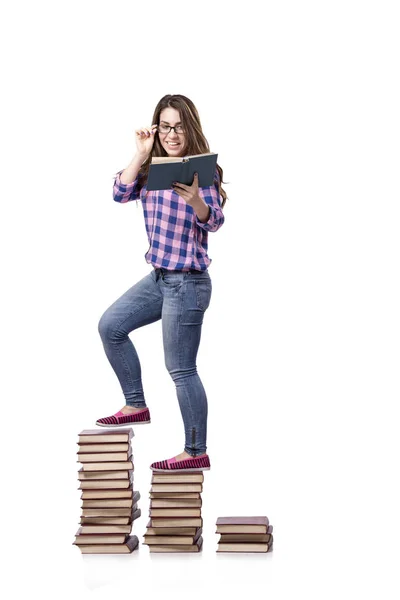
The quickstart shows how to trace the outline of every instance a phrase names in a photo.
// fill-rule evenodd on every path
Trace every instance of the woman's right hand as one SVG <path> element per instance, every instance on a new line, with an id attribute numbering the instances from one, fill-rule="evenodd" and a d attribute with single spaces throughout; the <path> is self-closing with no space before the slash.
<path id="1" fill-rule="evenodd" d="M 135 130 L 136 138 L 137 153 L 146 158 L 150 153 L 152 149 L 157 128 L 157 124 L 153 124 L 150 128 L 145 127 Z"/>

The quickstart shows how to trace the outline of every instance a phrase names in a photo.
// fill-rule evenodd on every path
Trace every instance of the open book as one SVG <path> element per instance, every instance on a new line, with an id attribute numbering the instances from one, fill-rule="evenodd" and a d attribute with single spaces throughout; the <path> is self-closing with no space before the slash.
<path id="1" fill-rule="evenodd" d="M 153 157 L 149 169 L 147 185 L 147 190 L 151 191 L 167 189 L 171 189 L 174 181 L 182 183 L 186 185 L 192 185 L 194 177 L 194 173 L 198 172 L 198 183 L 199 187 L 207 187 L 213 185 L 213 183 L 216 167 L 218 154 L 210 152 L 202 154 L 179 157 Z"/>

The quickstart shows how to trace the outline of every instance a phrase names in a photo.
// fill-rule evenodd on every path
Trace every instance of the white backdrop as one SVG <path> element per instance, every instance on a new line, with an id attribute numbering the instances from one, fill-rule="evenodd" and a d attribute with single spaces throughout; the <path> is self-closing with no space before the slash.
<path id="1" fill-rule="evenodd" d="M 113 594 L 198 598 L 213 591 L 234 598 L 257 593 L 269 598 L 398 598 L 399 530 L 398 460 L 399 344 L 399 23 L 396 2 L 319 1 L 162 3 L 72 1 L 54 2 L 17 3 L 3 10 L 2 179 L 2 366 L 3 522 L 9 553 L 10 596 L 33 592 L 45 597 L 108 598 Z M 181 93 L 192 99 L 200 112 L 204 132 L 224 171 L 228 197 L 223 228 L 209 235 L 213 296 L 204 323 L 198 366 L 209 400 L 208 450 L 213 468 L 206 474 L 203 494 L 204 548 L 200 555 L 150 555 L 146 545 L 128 557 L 84 556 L 72 545 L 80 514 L 76 456 L 77 433 L 124 405 L 120 386 L 105 356 L 96 325 L 103 311 L 151 268 L 143 258 L 148 246 L 140 204 L 118 205 L 112 201 L 113 173 L 127 166 L 135 150 L 134 129 L 149 125 L 158 100 L 167 93 Z M 183 451 L 183 429 L 173 383 L 164 366 L 160 321 L 131 334 L 141 360 L 145 392 L 153 423 L 134 432 L 135 487 L 141 492 L 142 517 L 133 525 L 141 543 L 148 519 L 150 463 Z M 267 555 L 216 555 L 215 518 L 224 515 L 267 515 L 274 527 L 274 552 Z"/>

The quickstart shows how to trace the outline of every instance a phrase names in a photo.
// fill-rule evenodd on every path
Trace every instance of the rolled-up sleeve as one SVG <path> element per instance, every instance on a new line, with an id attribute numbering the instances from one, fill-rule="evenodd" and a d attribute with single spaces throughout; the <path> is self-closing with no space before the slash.
<path id="1" fill-rule="evenodd" d="M 140 187 L 138 184 L 138 175 L 134 181 L 128 184 L 123 184 L 120 179 L 120 175 L 124 171 L 122 170 L 117 173 L 117 174 L 114 180 L 113 191 L 113 200 L 120 203 L 126 203 L 133 200 L 138 200 L 140 197 Z"/>
<path id="2" fill-rule="evenodd" d="M 219 175 L 217 170 L 214 177 L 214 185 L 207 187 L 199 187 L 199 195 L 208 205 L 210 209 L 209 219 L 205 222 L 201 222 L 196 216 L 196 224 L 204 230 L 212 232 L 216 231 L 221 227 L 224 222 L 225 218 L 221 208 L 222 202 L 222 198 L 218 190 L 219 188 Z"/>

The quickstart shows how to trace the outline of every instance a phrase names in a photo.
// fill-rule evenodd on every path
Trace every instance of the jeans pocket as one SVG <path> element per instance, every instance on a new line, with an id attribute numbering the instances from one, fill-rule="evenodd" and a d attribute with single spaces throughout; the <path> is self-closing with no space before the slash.
<path id="1" fill-rule="evenodd" d="M 196 298 L 197 307 L 204 311 L 208 308 L 210 302 L 212 290 L 212 284 L 210 279 L 201 280 L 203 279 L 194 280 L 195 284 Z"/>

